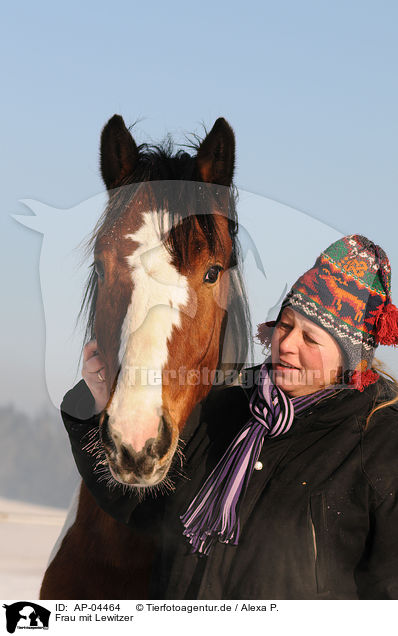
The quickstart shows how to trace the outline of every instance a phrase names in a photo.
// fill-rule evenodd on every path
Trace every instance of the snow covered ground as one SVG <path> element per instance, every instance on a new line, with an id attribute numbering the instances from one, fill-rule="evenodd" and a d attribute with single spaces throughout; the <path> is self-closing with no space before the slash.
<path id="1" fill-rule="evenodd" d="M 38 599 L 40 585 L 51 551 L 64 523 L 67 511 L 62 509 L 53 508 L 15 501 L 0 498 L 0 600 L 33 600 Z"/>

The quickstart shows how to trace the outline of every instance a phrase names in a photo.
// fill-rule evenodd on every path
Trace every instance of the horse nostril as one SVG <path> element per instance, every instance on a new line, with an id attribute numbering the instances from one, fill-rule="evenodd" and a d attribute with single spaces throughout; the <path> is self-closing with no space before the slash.
<path id="1" fill-rule="evenodd" d="M 170 448 L 172 440 L 172 426 L 164 416 L 162 416 L 160 422 L 159 427 L 159 431 L 157 439 L 152 442 L 153 448 L 153 452 L 160 458 L 164 456 Z"/>
<path id="2" fill-rule="evenodd" d="M 153 458 L 157 458 L 157 455 L 155 447 L 155 441 L 152 437 L 152 439 L 148 440 L 145 447 L 146 451 L 148 455 L 149 456 Z"/>
<path id="3" fill-rule="evenodd" d="M 131 467 L 130 468 L 130 470 L 134 468 L 133 464 L 134 460 L 132 454 L 124 444 L 122 444 L 120 448 L 121 463 L 125 466 Z"/>

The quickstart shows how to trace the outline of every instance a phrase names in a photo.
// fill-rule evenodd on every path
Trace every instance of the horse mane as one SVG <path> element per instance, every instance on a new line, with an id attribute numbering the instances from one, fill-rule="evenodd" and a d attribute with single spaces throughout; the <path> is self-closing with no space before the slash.
<path id="1" fill-rule="evenodd" d="M 195 157 L 183 150 L 174 151 L 174 141 L 168 136 L 158 145 L 142 144 L 138 146 L 139 160 L 134 173 L 125 178 L 119 187 L 109 192 L 108 204 L 85 244 L 85 255 L 92 255 L 97 240 L 110 230 L 132 199 L 147 182 L 151 182 L 151 195 L 154 209 L 159 212 L 159 224 L 162 234 L 168 235 L 164 243 L 176 264 L 188 265 L 189 245 L 198 238 L 200 232 L 206 241 L 210 252 L 214 253 L 216 245 L 221 245 L 221 238 L 218 234 L 214 216 L 208 212 L 225 193 L 226 187 L 197 181 Z M 240 371 L 252 349 L 252 338 L 249 306 L 242 275 L 236 204 L 239 195 L 233 183 L 228 189 L 228 229 L 233 244 L 229 266 L 232 270 L 228 308 L 224 329 L 224 336 L 220 342 L 220 360 L 218 368 L 230 371 Z M 97 277 L 92 264 L 91 270 L 85 285 L 78 320 L 86 320 L 83 345 L 94 337 L 95 311 L 97 296 Z M 190 148 L 197 150 L 201 140 L 195 135 L 196 143 L 190 144 Z M 167 226 L 162 212 L 167 209 L 168 213 Z M 228 363 L 221 362 L 221 355 L 224 361 L 228 357 Z"/>

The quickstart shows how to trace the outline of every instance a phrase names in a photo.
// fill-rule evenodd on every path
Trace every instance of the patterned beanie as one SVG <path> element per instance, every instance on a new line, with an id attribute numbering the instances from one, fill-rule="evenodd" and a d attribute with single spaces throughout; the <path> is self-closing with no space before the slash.
<path id="1" fill-rule="evenodd" d="M 260 324 L 258 328 L 258 337 L 263 344 L 269 345 L 273 327 L 277 323 L 284 308 L 290 307 L 320 326 L 333 336 L 339 345 L 344 355 L 344 382 L 349 386 L 361 390 L 378 379 L 378 374 L 371 370 L 371 366 L 377 344 L 390 345 L 398 345 L 398 309 L 391 303 L 390 290 L 391 270 L 388 258 L 383 250 L 365 237 L 358 235 L 349 235 L 335 242 L 320 255 L 312 268 L 297 280 L 283 302 L 277 321 Z"/>

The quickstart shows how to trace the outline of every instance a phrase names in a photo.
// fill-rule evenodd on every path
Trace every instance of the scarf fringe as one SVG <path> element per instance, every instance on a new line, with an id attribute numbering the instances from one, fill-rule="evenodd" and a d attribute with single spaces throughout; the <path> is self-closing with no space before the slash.
<path id="1" fill-rule="evenodd" d="M 181 519 L 185 527 L 183 534 L 188 537 L 193 550 L 206 555 L 217 540 L 223 543 L 237 544 L 239 535 L 239 509 L 255 464 L 261 451 L 264 437 L 267 430 L 264 426 L 250 420 L 245 426 L 234 441 L 230 445 L 223 457 L 208 478 Z M 231 470 L 234 466 L 239 466 L 239 471 L 235 478 L 231 477 Z"/>

